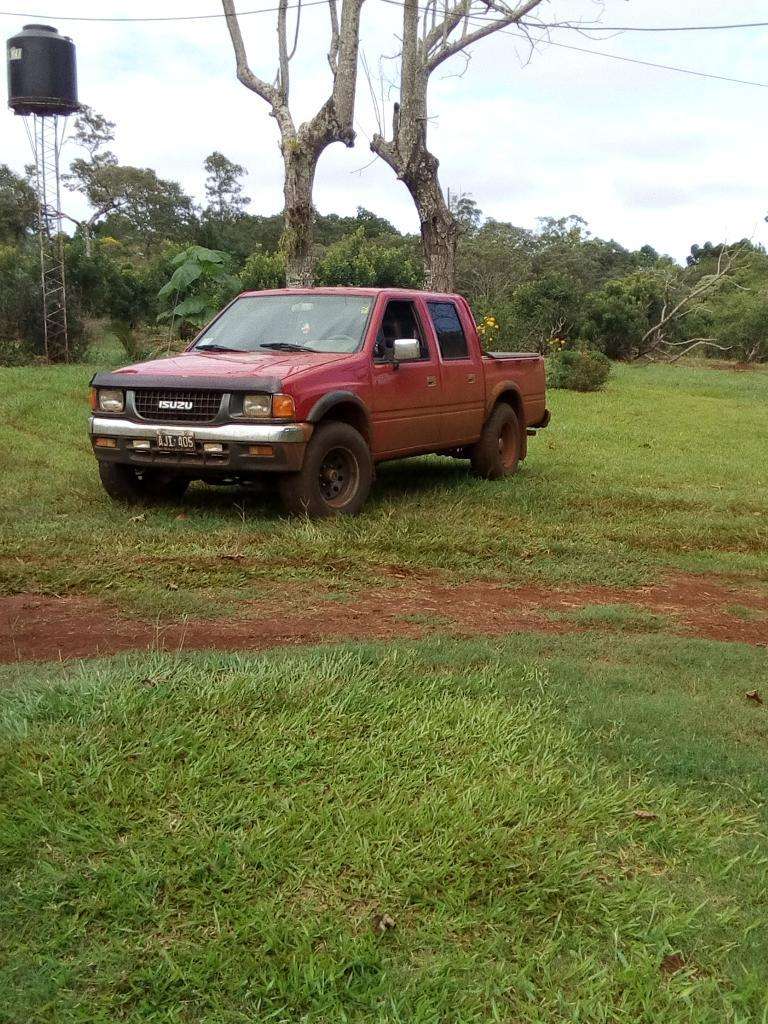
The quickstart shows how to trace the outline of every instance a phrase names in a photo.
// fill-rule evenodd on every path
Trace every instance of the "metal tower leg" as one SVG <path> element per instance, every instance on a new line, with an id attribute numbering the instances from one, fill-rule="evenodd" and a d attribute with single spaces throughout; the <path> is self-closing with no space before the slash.
<path id="1" fill-rule="evenodd" d="M 57 115 L 32 115 L 33 136 L 30 140 L 34 151 L 38 204 L 38 230 L 40 250 L 45 357 L 54 362 L 68 361 L 69 355 L 64 258 L 64 236 L 62 228 L 59 157 L 67 118 L 61 121 Z"/>

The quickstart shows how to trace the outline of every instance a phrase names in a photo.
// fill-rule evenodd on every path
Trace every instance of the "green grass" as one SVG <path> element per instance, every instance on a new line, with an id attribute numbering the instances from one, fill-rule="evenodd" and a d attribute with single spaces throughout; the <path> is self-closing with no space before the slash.
<path id="1" fill-rule="evenodd" d="M 750 648 L 677 640 L 661 655 L 651 641 L 588 636 L 458 644 L 447 642 L 240 656 L 141 657 L 69 666 L 6 669 L 1 733 L 5 764 L 0 779 L 0 1022 L 297 1022 L 625 1022 L 754 1022 L 768 1012 L 765 966 L 768 842 L 757 818 L 766 780 L 766 712 L 746 705 L 740 690 L 759 681 L 765 662 Z M 684 970 L 667 977 L 660 965 L 673 952 L 683 956 Z M 397 927 L 379 936 L 371 921 L 380 912 L 393 916 Z M 733 759 L 730 731 L 744 741 Z M 639 820 L 636 810 L 654 812 L 656 820 Z"/>
<path id="2" fill-rule="evenodd" d="M 652 612 L 623 603 L 605 605 L 586 605 L 573 611 L 563 612 L 550 612 L 546 614 L 551 620 L 572 622 L 580 626 L 613 629 L 625 632 L 664 632 L 674 626 L 674 620 L 668 616 Z"/>
<path id="3" fill-rule="evenodd" d="M 387 565 L 439 570 L 448 580 L 481 577 L 518 582 L 633 584 L 651 582 L 670 570 L 734 573 L 767 581 L 768 520 L 765 497 L 768 482 L 768 372 L 739 373 L 696 367 L 618 367 L 604 393 L 551 392 L 552 426 L 531 441 L 529 458 L 517 478 L 493 484 L 471 479 L 464 463 L 435 458 L 382 466 L 369 506 L 360 518 L 317 524 L 285 521 L 274 498 L 195 487 L 183 505 L 187 518 L 178 519 L 179 508 L 149 510 L 142 516 L 112 504 L 100 489 L 86 436 L 85 388 L 94 366 L 0 369 L 0 524 L 3 540 L 0 575 L 1 592 L 94 593 L 148 614 L 218 615 L 257 595 L 269 580 L 317 581 L 333 591 L 382 578 Z"/>
<path id="4" fill-rule="evenodd" d="M 768 811 L 768 711 L 744 695 L 767 687 L 765 649 L 668 635 L 676 620 L 625 604 L 595 604 L 559 615 L 586 633 L 313 648 L 261 655 L 140 655 L 91 662 L 0 667 L 0 1024 L 238 1024 L 255 1021 L 282 1024 L 768 1024 Z M 125 510 L 101 493 L 85 433 L 84 393 L 91 367 L 0 370 L 0 592 L 86 593 L 145 614 L 217 616 L 242 609 L 244 600 L 272 595 L 279 614 L 308 600 L 349 602 L 357 587 L 402 582 L 410 569 L 436 571 L 449 583 L 476 576 L 510 583 L 640 585 L 674 571 L 732 574 L 752 588 L 768 584 L 768 510 L 766 506 L 768 374 L 689 367 L 618 368 L 605 393 L 552 393 L 553 426 L 531 442 L 531 456 L 518 478 L 494 484 L 473 481 L 463 465 L 437 458 L 383 467 L 366 513 L 355 521 L 286 522 L 272 498 L 194 488 L 181 509 Z M 403 626 L 447 626 L 438 609 L 403 608 Z M 735 594 L 730 612 L 745 620 L 757 614 Z M 371 922 L 385 912 L 397 927 L 379 935 Z M 677 953 L 683 969 L 667 974 L 662 964 Z"/>

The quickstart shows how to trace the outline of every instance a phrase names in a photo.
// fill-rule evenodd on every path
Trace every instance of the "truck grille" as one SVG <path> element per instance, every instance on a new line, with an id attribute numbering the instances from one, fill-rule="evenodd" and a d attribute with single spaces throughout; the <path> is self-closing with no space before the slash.
<path id="1" fill-rule="evenodd" d="M 222 399 L 222 393 L 218 391 L 190 390 L 143 389 L 135 391 L 135 403 L 137 412 L 140 417 L 157 421 L 194 422 L 208 422 L 214 420 L 219 411 Z M 166 403 L 175 403 L 166 407 L 160 407 Z"/>

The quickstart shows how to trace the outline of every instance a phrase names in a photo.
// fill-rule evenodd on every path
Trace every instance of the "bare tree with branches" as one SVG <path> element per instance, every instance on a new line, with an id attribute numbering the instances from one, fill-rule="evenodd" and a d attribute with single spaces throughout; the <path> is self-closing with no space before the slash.
<path id="1" fill-rule="evenodd" d="M 297 127 L 290 110 L 290 63 L 296 52 L 299 35 L 301 4 L 297 6 L 294 36 L 289 44 L 288 19 L 288 0 L 280 0 L 277 14 L 278 68 L 274 84 L 259 78 L 250 68 L 233 0 L 222 0 L 236 61 L 237 76 L 240 82 L 266 102 L 280 132 L 280 147 L 284 163 L 284 228 L 282 246 L 285 255 L 287 283 L 292 286 L 310 286 L 313 282 L 313 187 L 318 160 L 327 146 L 339 140 L 349 147 L 354 145 L 353 121 L 358 61 L 360 16 L 364 0 L 342 0 L 340 16 L 336 0 L 328 0 L 330 19 L 330 40 L 328 60 L 332 76 L 332 88 L 329 96 L 314 116 Z"/>
<path id="2" fill-rule="evenodd" d="M 404 0 L 399 92 L 399 101 L 395 103 L 391 139 L 384 139 L 382 124 L 371 142 L 371 150 L 388 164 L 409 190 L 419 216 L 426 266 L 428 287 L 448 292 L 454 289 L 456 247 L 458 232 L 456 221 L 444 197 L 438 178 L 438 161 L 427 146 L 428 102 L 429 77 L 451 57 L 462 55 L 476 42 L 508 26 L 516 26 L 527 34 L 532 24 L 527 19 L 543 0 L 430 0 L 422 7 L 417 0 Z"/>
<path id="3" fill-rule="evenodd" d="M 717 262 L 711 273 L 700 276 L 689 283 L 688 279 L 695 268 L 686 268 L 680 275 L 667 277 L 662 307 L 657 322 L 643 335 L 637 350 L 637 356 L 651 360 L 660 359 L 670 362 L 674 362 L 700 347 L 714 348 L 720 351 L 728 351 L 730 347 L 718 344 L 716 337 L 704 336 L 688 337 L 682 340 L 674 340 L 671 336 L 673 329 L 691 313 L 707 309 L 704 302 L 726 285 L 739 287 L 733 278 L 744 255 L 744 247 L 737 245 L 731 247 L 723 246 L 717 257 Z"/>

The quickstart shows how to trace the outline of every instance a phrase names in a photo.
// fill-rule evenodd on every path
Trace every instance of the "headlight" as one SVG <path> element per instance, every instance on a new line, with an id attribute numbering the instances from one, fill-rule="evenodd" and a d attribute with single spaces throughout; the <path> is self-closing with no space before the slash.
<path id="1" fill-rule="evenodd" d="M 103 412 L 114 413 L 119 413 L 124 411 L 124 394 L 122 390 L 116 389 L 98 389 L 98 409 Z"/>
<path id="2" fill-rule="evenodd" d="M 250 394 L 243 397 L 243 416 L 250 418 L 270 418 L 272 411 L 272 399 L 270 395 L 264 394 Z"/>

